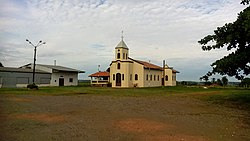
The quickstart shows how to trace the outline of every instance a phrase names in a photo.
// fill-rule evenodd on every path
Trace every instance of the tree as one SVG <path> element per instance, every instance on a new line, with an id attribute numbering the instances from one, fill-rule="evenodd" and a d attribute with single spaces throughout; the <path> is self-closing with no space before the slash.
<path id="1" fill-rule="evenodd" d="M 4 67 L 2 63 L 0 61 L 0 67 Z"/>
<path id="2" fill-rule="evenodd" d="M 212 84 L 215 84 L 215 78 L 212 78 L 211 82 L 212 80 Z"/>
<path id="3" fill-rule="evenodd" d="M 223 86 L 227 86 L 228 82 L 228 80 L 226 76 L 224 76 L 224 78 L 223 76 L 221 80 L 223 85 Z"/>
<path id="4" fill-rule="evenodd" d="M 217 79 L 217 84 L 221 86 L 223 86 L 222 81 L 219 79 Z"/>
<path id="5" fill-rule="evenodd" d="M 249 87 L 250 85 L 250 78 L 244 78 L 241 83 L 240 85 L 244 87 Z"/>
<path id="6" fill-rule="evenodd" d="M 221 75 L 224 75 L 233 76 L 239 80 L 243 80 L 244 76 L 249 74 L 250 72 L 250 18 L 250 6 L 249 6 L 239 13 L 236 21 L 232 23 L 226 23 L 223 27 L 219 27 L 215 30 L 213 35 L 208 35 L 199 41 L 197 42 L 202 45 L 202 50 L 207 51 L 209 51 L 213 49 L 221 49 L 219 48 L 227 47 L 227 51 L 231 51 L 233 48 L 235 51 L 224 57 L 212 63 L 212 71 L 207 73 L 206 76 L 210 76 L 217 73 Z M 241 4 L 248 5 L 250 2 L 250 0 L 242 0 Z"/>

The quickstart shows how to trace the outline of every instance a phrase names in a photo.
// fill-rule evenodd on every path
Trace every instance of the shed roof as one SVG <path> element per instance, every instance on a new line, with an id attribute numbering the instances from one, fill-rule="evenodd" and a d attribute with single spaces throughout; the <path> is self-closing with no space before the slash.
<path id="1" fill-rule="evenodd" d="M 59 71 L 72 72 L 85 73 L 85 71 L 81 71 L 76 69 L 66 67 L 57 65 L 50 65 L 40 64 L 36 64 L 37 66 L 41 66 L 49 68 L 55 70 Z M 27 66 L 32 64 L 26 64 L 28 65 L 24 65 Z"/>
<path id="2" fill-rule="evenodd" d="M 20 68 L 8 67 L 0 67 L 0 72 L 17 72 L 32 73 L 33 71 L 33 69 Z M 50 74 L 50 73 L 43 71 L 39 70 L 35 70 L 36 73 L 39 73 Z"/>
<path id="3" fill-rule="evenodd" d="M 110 73 L 106 71 L 102 72 L 97 72 L 93 74 L 89 75 L 89 77 L 109 77 L 110 75 Z"/>
<path id="4" fill-rule="evenodd" d="M 37 64 L 38 65 L 42 66 L 56 70 L 61 71 L 75 72 L 81 73 L 85 73 L 85 71 L 82 71 L 71 68 L 66 67 L 62 66 L 55 65 L 51 65 Z"/>

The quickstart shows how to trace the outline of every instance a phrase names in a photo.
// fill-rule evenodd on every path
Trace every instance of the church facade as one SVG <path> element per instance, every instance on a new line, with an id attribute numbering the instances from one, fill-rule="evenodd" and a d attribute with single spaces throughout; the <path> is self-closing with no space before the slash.
<path id="1" fill-rule="evenodd" d="M 109 72 L 110 76 L 109 81 L 111 83 L 112 87 L 148 87 L 169 86 L 175 86 L 176 84 L 176 73 L 180 73 L 172 68 L 171 68 L 166 65 L 163 67 L 158 66 L 148 62 L 133 59 L 129 57 L 129 49 L 126 44 L 123 40 L 123 37 L 122 39 L 119 43 L 115 48 L 115 60 L 111 62 Z"/>

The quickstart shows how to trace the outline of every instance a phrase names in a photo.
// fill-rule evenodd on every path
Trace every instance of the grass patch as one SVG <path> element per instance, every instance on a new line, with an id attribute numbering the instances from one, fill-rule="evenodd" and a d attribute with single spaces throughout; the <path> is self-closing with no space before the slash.
<path id="1" fill-rule="evenodd" d="M 240 109 L 247 110 L 250 112 L 250 90 L 248 89 L 225 89 L 222 93 L 214 95 L 210 95 L 206 97 L 206 101 L 207 100 L 210 102 L 217 104 L 221 104 L 226 106 Z"/>
<path id="2" fill-rule="evenodd" d="M 120 88 L 100 87 L 91 87 L 83 86 L 85 87 L 77 86 L 73 86 L 69 87 L 41 87 L 37 90 L 32 90 L 25 88 L 1 88 L 0 90 L 0 94 L 17 94 L 46 95 L 64 95 L 85 94 L 103 95 L 124 96 L 148 96 L 177 95 L 183 95 L 199 93 L 206 93 L 210 92 L 217 91 L 216 89 L 206 89 L 195 87 L 197 88 L 192 88 L 179 86 L 175 87 L 161 87 L 141 88 Z"/>
<path id="3" fill-rule="evenodd" d="M 187 87 L 183 86 L 169 87 L 162 87 L 140 88 L 121 88 L 99 87 L 91 87 L 86 84 L 83 84 L 79 86 L 63 87 L 41 87 L 37 90 L 32 90 L 25 88 L 0 88 L 0 94 L 28 95 L 49 95 L 54 96 L 63 95 L 67 96 L 88 94 L 86 95 L 115 96 L 128 96 L 132 97 L 147 96 L 176 96 L 194 98 L 200 99 L 214 103 L 218 104 L 222 104 L 227 106 L 240 108 L 243 109 L 250 109 L 250 89 L 235 88 L 229 87 L 231 88 L 210 88 L 206 89 L 199 87 Z"/>

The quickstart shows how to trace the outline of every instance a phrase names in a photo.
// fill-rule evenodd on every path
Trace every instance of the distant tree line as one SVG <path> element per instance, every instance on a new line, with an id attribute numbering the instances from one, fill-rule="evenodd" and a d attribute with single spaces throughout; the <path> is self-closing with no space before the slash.
<path id="1" fill-rule="evenodd" d="M 216 86 L 220 86 L 227 87 L 225 86 L 231 85 L 243 87 L 250 87 L 250 78 L 245 78 L 240 82 L 231 82 L 229 83 L 228 77 L 224 76 L 220 79 L 213 78 L 210 80 L 209 81 L 209 77 L 204 76 L 200 78 L 200 82 L 190 81 L 179 81 L 178 80 L 177 85 L 192 86 L 196 86 L 201 85 L 210 86 L 212 85 Z"/>

